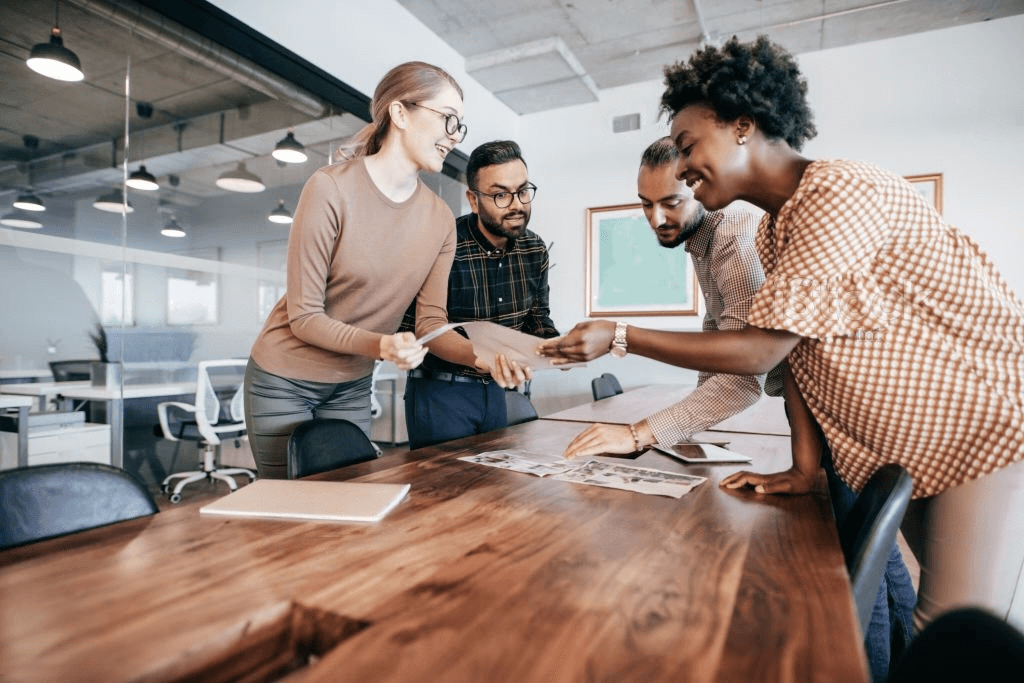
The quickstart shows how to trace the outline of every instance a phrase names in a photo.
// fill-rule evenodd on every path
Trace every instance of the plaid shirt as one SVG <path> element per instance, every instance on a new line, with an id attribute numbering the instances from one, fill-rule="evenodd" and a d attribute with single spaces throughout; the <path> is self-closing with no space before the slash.
<path id="1" fill-rule="evenodd" d="M 747 323 L 747 315 L 754 297 L 765 278 L 755 245 L 758 218 L 753 214 L 736 209 L 707 212 L 696 233 L 686 242 L 705 301 L 705 314 L 702 327 L 705 331 L 744 329 Z M 763 391 L 772 396 L 782 395 L 782 370 L 780 365 L 766 375 L 752 376 L 699 372 L 698 387 L 678 403 L 647 417 L 648 426 L 660 443 L 674 443 L 706 429 L 750 407 L 760 399 Z"/>
<path id="2" fill-rule="evenodd" d="M 456 219 L 457 244 L 455 258 L 449 277 L 448 296 L 448 322 L 489 321 L 542 338 L 551 338 L 559 335 L 550 317 L 548 274 L 550 266 L 547 248 L 540 237 L 528 229 L 517 239 L 508 241 L 504 249 L 495 248 L 480 231 L 477 214 L 467 214 Z M 465 366 L 449 363 L 429 353 L 422 367 L 428 370 L 449 372 L 474 377 L 486 377 Z M 406 314 L 401 329 L 411 331 L 415 329 L 415 301 Z"/>

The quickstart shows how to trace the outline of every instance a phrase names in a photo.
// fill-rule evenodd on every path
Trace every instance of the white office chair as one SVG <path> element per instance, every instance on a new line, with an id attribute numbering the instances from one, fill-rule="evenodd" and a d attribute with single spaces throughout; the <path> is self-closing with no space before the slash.
<path id="1" fill-rule="evenodd" d="M 163 480 L 162 491 L 168 494 L 171 502 L 176 503 L 181 500 L 181 490 L 189 483 L 206 479 L 219 479 L 227 483 L 230 490 L 237 490 L 237 483 L 232 475 L 246 475 L 253 481 L 257 475 L 247 468 L 218 468 L 215 463 L 217 452 L 223 438 L 238 438 L 245 434 L 246 428 L 243 401 L 243 386 L 245 359 L 201 361 L 198 367 L 195 405 L 178 402 L 164 402 L 157 405 L 162 436 L 170 441 L 198 441 L 202 449 L 202 470 L 173 473 Z M 192 420 L 182 422 L 177 434 L 172 430 L 169 411 L 171 407 L 192 416 Z M 210 374 L 219 379 L 218 386 L 222 394 L 229 392 L 230 400 L 222 403 Z M 181 478 L 172 491 L 170 487 L 174 480 Z"/>

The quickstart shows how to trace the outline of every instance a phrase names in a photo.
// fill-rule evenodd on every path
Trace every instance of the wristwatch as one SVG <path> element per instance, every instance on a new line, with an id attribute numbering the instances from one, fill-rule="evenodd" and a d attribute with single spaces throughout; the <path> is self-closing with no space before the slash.
<path id="1" fill-rule="evenodd" d="M 616 323 L 613 340 L 610 349 L 610 355 L 616 358 L 623 358 L 627 353 L 627 342 L 626 335 L 628 324 L 620 321 Z"/>

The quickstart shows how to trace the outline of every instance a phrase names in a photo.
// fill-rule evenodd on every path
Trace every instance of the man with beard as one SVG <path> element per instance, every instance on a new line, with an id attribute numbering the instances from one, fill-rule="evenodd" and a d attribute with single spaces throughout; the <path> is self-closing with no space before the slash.
<path id="1" fill-rule="evenodd" d="M 512 141 L 494 141 L 480 145 L 471 153 L 467 166 L 467 196 L 472 212 L 456 219 L 457 244 L 454 262 L 449 276 L 448 319 L 452 323 L 486 320 L 545 339 L 559 336 L 549 315 L 548 252 L 543 240 L 527 228 L 531 215 L 531 203 L 537 188 L 529 180 L 527 167 L 518 144 Z M 405 406 L 410 448 L 417 448 L 507 426 L 504 390 L 495 379 L 529 380 L 530 372 L 499 355 L 489 376 L 478 366 L 452 364 L 430 353 L 421 366 L 409 372 L 405 395 Z M 402 328 L 412 329 L 414 309 L 410 308 Z M 429 346 L 450 342 L 452 335 L 444 335 Z"/>
<path id="2" fill-rule="evenodd" d="M 731 208 L 709 212 L 696 200 L 690 188 L 675 176 L 680 155 L 673 141 L 666 136 L 651 144 L 643 153 L 638 178 L 638 194 L 646 217 L 660 244 L 668 249 L 684 245 L 690 255 L 705 301 L 704 330 L 743 329 L 752 300 L 765 278 L 754 243 L 759 218 L 748 212 Z M 673 444 L 741 412 L 758 401 L 763 390 L 771 396 L 782 394 L 782 371 L 780 365 L 766 375 L 750 376 L 700 372 L 696 389 L 675 405 L 655 413 L 633 425 L 594 424 L 576 436 L 565 451 L 566 457 L 613 453 L 630 453 L 652 443 Z M 619 322 L 611 353 L 621 356 L 625 350 L 625 324 Z"/>

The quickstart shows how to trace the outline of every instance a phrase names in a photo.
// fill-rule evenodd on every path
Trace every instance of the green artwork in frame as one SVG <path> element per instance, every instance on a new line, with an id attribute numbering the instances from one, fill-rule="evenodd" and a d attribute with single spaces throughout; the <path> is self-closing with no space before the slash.
<path id="1" fill-rule="evenodd" d="M 586 314 L 590 317 L 614 316 L 698 315 L 698 284 L 689 256 L 682 246 L 670 250 L 660 246 L 647 221 L 639 203 L 586 209 Z"/>

